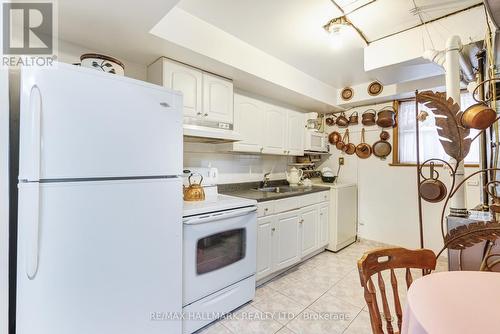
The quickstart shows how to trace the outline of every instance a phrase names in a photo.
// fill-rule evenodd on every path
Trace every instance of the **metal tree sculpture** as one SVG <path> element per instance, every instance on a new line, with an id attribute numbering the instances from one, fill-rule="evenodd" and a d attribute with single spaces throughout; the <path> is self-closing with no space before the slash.
<path id="1" fill-rule="evenodd" d="M 451 188 L 444 200 L 443 208 L 441 214 L 441 229 L 444 245 L 436 257 L 439 257 L 446 248 L 458 250 L 462 250 L 483 241 L 493 241 L 500 236 L 500 223 L 496 221 L 495 214 L 492 221 L 473 223 L 455 228 L 446 233 L 445 224 L 445 214 L 447 205 L 450 200 L 463 185 L 472 177 L 478 174 L 486 175 L 489 171 L 496 170 L 500 170 L 496 168 L 486 168 L 475 172 L 463 179 L 460 183 L 456 184 L 456 175 L 459 164 L 463 161 L 469 152 L 472 142 L 480 135 L 483 130 L 473 138 L 470 138 L 470 130 L 462 126 L 461 119 L 463 113 L 458 105 L 451 97 L 447 99 L 445 93 L 437 93 L 431 91 L 427 91 L 416 94 L 416 101 L 428 107 L 435 116 L 435 123 L 439 137 L 441 143 L 445 152 L 457 162 L 453 168 L 449 162 L 436 158 L 426 160 L 424 163 L 417 165 L 419 175 L 426 180 L 425 176 L 422 173 L 422 168 L 428 164 L 434 162 L 438 162 L 442 163 L 449 168 L 451 176 Z M 418 213 L 421 214 L 421 206 Z M 420 215 L 420 222 L 422 218 Z"/>

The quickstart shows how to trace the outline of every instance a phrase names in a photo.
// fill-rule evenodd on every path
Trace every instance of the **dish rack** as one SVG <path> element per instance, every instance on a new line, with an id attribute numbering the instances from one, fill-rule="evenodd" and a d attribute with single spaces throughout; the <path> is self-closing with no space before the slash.
<path id="1" fill-rule="evenodd" d="M 293 166 L 299 169 L 303 170 L 303 177 L 305 178 L 309 178 L 320 177 L 321 175 L 320 171 L 318 171 L 317 172 L 315 163 L 290 163 L 289 166 Z"/>

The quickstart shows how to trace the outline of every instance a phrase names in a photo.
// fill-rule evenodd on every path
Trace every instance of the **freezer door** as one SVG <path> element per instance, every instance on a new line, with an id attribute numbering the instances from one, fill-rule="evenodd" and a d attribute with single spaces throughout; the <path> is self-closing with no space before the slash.
<path id="1" fill-rule="evenodd" d="M 181 175 L 183 143 L 182 124 L 182 95 L 158 86 L 132 79 L 65 64 L 58 64 L 56 69 L 24 68 L 21 74 L 20 158 L 20 179 L 35 181 L 42 179 L 58 179 L 174 175 Z"/>
<path id="2" fill-rule="evenodd" d="M 41 184 L 33 183 L 20 185 L 19 198 L 19 230 L 17 288 L 17 334 L 47 333 L 56 334 L 107 334 L 112 333 L 129 334 L 146 333 L 150 334 L 181 333 L 182 320 L 172 320 L 165 316 L 168 312 L 182 312 L 182 185 L 179 179 L 150 180 L 83 182 Z"/>

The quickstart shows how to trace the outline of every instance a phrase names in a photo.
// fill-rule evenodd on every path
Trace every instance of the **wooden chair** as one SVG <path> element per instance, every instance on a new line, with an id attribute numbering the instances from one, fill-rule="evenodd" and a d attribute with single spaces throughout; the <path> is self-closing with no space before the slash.
<path id="1" fill-rule="evenodd" d="M 372 330 L 373 334 L 384 334 L 381 316 L 382 314 L 386 322 L 387 334 L 400 333 L 402 321 L 402 309 L 398 289 L 398 284 L 395 272 L 395 269 L 405 269 L 406 288 L 408 289 L 413 282 L 413 278 L 410 269 L 422 269 L 424 275 L 429 274 L 436 266 L 436 260 L 434 252 L 428 249 L 410 250 L 403 248 L 383 248 L 366 252 L 358 262 L 358 267 L 361 284 L 364 289 L 364 295 L 369 311 Z M 398 331 L 395 332 L 392 325 L 392 318 L 387 298 L 385 284 L 382 274 L 386 270 L 390 271 L 390 284 L 392 288 L 394 300 L 394 308 L 397 318 L 397 323 Z M 372 279 L 376 273 L 384 313 L 380 313 L 377 301 L 376 289 Z"/>

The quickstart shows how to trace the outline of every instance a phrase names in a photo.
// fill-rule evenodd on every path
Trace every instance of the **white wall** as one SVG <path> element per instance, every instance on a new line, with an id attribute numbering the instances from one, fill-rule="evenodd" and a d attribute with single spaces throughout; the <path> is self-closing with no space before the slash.
<path id="1" fill-rule="evenodd" d="M 9 146 L 9 108 L 8 85 L 8 71 L 5 69 L 0 69 L 0 162 L 1 160 L 0 169 L 0 334 L 6 334 L 8 331 L 8 289 L 9 235 L 9 170 L 8 166 Z"/>
<path id="2" fill-rule="evenodd" d="M 314 106 L 325 111 L 332 110 L 336 102 L 336 89 L 284 62 L 241 40 L 221 29 L 208 23 L 178 7 L 174 7 L 150 32 L 154 35 L 183 48 L 185 52 L 179 60 L 195 65 L 199 65 L 203 69 L 233 78 L 238 87 L 263 95 L 273 95 L 273 98 L 283 101 L 293 100 L 296 105 L 309 110 Z M 212 61 L 216 62 L 219 66 L 210 65 Z M 196 56 L 203 55 L 202 61 Z"/>
<path id="3" fill-rule="evenodd" d="M 419 248 L 418 210 L 417 199 L 416 167 L 389 166 L 392 161 L 392 154 L 384 161 L 373 156 L 366 160 L 359 159 L 356 155 L 350 156 L 342 154 L 334 147 L 332 156 L 321 165 L 337 169 L 339 156 L 344 156 L 345 164 L 340 171 L 339 182 L 355 182 L 358 186 L 358 209 L 359 235 L 364 238 L 411 248 Z M 424 237 L 425 247 L 438 251 L 442 248 L 443 244 L 440 227 L 440 215 L 443 203 L 431 204 L 424 202 Z M 479 203 L 479 187 L 467 185 L 467 207 L 472 207 Z M 378 140 L 381 129 L 377 126 L 366 127 L 366 141 L 371 144 Z M 362 125 L 349 128 L 351 141 L 359 144 Z M 353 109 L 361 112 L 370 108 L 379 109 L 391 103 Z M 477 169 L 467 168 L 466 175 Z M 334 131 L 332 127 L 327 127 L 328 132 Z M 446 172 L 439 170 L 441 175 L 446 175 Z M 391 135 L 392 144 L 392 130 L 389 128 Z M 449 189 L 449 182 L 445 182 L 446 183 Z M 478 181 L 477 177 L 472 180 Z"/>
<path id="4" fill-rule="evenodd" d="M 80 63 L 80 56 L 85 53 L 100 53 L 99 50 L 92 49 L 72 43 L 65 41 L 60 40 L 58 43 L 58 60 L 62 62 L 69 63 Z M 147 66 L 144 64 L 139 64 L 122 59 L 119 55 L 108 54 L 118 59 L 124 63 L 126 76 L 141 80 L 146 80 L 147 74 Z"/>
<path id="5" fill-rule="evenodd" d="M 272 172 L 271 177 L 273 180 L 286 178 L 284 172 L 287 167 L 289 157 L 268 155 L 259 155 L 231 153 L 221 153 L 216 150 L 216 145 L 211 144 L 185 143 L 184 148 L 184 167 L 207 167 L 210 165 L 219 169 L 219 184 L 246 182 L 261 181 L 265 173 Z"/>

